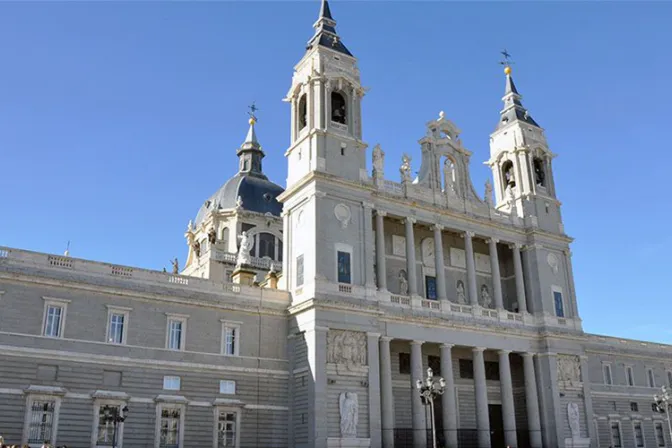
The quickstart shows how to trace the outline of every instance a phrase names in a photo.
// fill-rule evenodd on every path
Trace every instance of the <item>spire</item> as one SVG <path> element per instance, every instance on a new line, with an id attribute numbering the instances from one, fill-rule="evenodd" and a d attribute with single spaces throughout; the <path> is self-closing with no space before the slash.
<path id="1" fill-rule="evenodd" d="M 315 33 L 308 43 L 307 50 L 311 49 L 318 45 L 349 56 L 353 56 L 352 55 L 342 42 L 335 29 L 336 21 L 334 20 L 327 0 L 322 0 L 318 19 L 313 26 L 315 29 Z"/>
<path id="2" fill-rule="evenodd" d="M 504 56 L 505 60 L 499 63 L 505 66 L 504 71 L 506 76 L 505 93 L 502 99 L 504 103 L 504 108 L 500 113 L 500 119 L 496 129 L 501 129 L 514 121 L 518 120 L 537 127 L 540 127 L 525 108 L 521 102 L 522 98 L 517 89 L 513 80 L 511 64 L 514 64 L 510 60 L 510 55 L 505 49 L 502 53 Z"/>
<path id="3" fill-rule="evenodd" d="M 248 114 L 250 117 L 248 121 L 249 127 L 245 140 L 237 151 L 239 159 L 239 173 L 252 175 L 265 178 L 262 169 L 261 161 L 264 156 L 261 146 L 257 138 L 255 130 L 255 126 L 257 119 L 255 112 L 259 110 L 254 103 L 249 108 Z"/>

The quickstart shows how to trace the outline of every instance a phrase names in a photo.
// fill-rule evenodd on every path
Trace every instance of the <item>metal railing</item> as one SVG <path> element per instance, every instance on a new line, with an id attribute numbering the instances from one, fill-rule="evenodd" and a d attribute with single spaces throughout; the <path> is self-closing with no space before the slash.
<path id="1" fill-rule="evenodd" d="M 457 430 L 458 447 L 450 447 L 446 441 L 444 432 L 442 428 L 437 428 L 437 448 L 479 448 L 478 435 L 478 429 L 470 428 L 461 428 Z M 414 430 L 411 428 L 394 428 L 394 448 L 415 448 L 413 441 Z M 505 438 L 503 429 L 490 429 L 491 448 L 506 448 Z M 516 432 L 518 448 L 530 448 L 530 442 L 529 431 L 526 429 L 518 429 Z M 426 439 L 426 448 L 432 448 L 432 438 L 431 429 L 420 430 L 425 433 Z"/>

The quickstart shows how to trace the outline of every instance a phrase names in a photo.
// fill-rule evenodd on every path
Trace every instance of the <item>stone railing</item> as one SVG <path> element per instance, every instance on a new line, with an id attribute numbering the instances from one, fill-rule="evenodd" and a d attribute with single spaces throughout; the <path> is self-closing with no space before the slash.
<path id="1" fill-rule="evenodd" d="M 250 265 L 255 268 L 262 270 L 270 270 L 272 264 L 276 271 L 280 272 L 282 268 L 282 262 L 273 260 L 269 258 L 250 257 Z M 237 254 L 223 251 L 221 250 L 215 249 L 210 251 L 211 259 L 235 265 L 237 262 Z"/>
<path id="2" fill-rule="evenodd" d="M 260 299 L 262 289 L 257 287 L 228 283 L 220 283 L 200 278 L 145 269 L 99 262 L 69 257 L 28 251 L 4 247 L 0 247 L 0 265 L 13 266 L 17 267 L 52 268 L 56 270 L 65 270 L 86 275 L 115 278 L 130 282 L 135 282 L 160 286 L 214 293 L 220 293 L 224 292 L 244 295 L 251 299 Z M 289 303 L 289 295 L 285 291 L 263 288 L 264 300 L 279 301 Z"/>

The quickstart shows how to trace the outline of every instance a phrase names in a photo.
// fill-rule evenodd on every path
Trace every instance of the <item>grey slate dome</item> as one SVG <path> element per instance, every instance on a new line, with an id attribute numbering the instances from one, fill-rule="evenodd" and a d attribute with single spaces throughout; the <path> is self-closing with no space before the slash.
<path id="1" fill-rule="evenodd" d="M 240 209 L 264 214 L 269 213 L 275 216 L 280 216 L 282 211 L 282 204 L 277 201 L 277 197 L 284 191 L 282 187 L 270 181 L 263 173 L 261 161 L 264 155 L 256 136 L 254 126 L 257 118 L 252 117 L 249 122 L 250 127 L 245 141 L 237 151 L 239 159 L 239 172 L 231 178 L 221 187 L 201 206 L 195 220 L 196 227 L 202 223 L 209 213 L 216 209 L 232 209 L 238 207 L 238 197 L 242 202 Z"/>

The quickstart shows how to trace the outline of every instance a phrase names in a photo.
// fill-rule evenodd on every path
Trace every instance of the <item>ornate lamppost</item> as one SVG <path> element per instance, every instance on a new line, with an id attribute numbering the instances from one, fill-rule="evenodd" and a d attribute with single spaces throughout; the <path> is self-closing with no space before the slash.
<path id="1" fill-rule="evenodd" d="M 128 415 L 129 410 L 127 406 L 125 406 L 120 410 L 120 406 L 111 406 L 107 405 L 102 408 L 103 412 L 101 419 L 103 423 L 113 423 L 112 448 L 116 448 L 117 435 L 118 429 L 119 424 L 124 422 Z"/>
<path id="2" fill-rule="evenodd" d="M 672 441 L 672 426 L 670 414 L 670 407 L 672 404 L 672 392 L 667 386 L 661 386 L 661 393 L 654 395 L 654 407 L 657 412 L 666 414 L 670 439 Z"/>
<path id="3" fill-rule="evenodd" d="M 444 378 L 440 378 L 435 382 L 432 368 L 427 368 L 427 377 L 424 381 L 420 379 L 416 380 L 416 388 L 420 394 L 425 404 L 430 406 L 430 414 L 432 434 L 432 448 L 436 448 L 437 447 L 434 417 L 434 399 L 444 393 L 446 384 Z"/>

